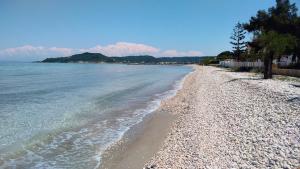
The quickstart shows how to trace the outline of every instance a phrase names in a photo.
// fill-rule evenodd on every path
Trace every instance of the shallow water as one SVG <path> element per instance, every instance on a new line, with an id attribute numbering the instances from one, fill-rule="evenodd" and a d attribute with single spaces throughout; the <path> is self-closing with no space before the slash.
<path id="1" fill-rule="evenodd" d="M 191 71 L 190 67 L 182 66 L 142 65 L 95 64 L 16 63 L 0 63 L 0 167 L 33 168 L 94 168 L 100 165 L 101 159 L 101 154 L 107 146 L 119 139 L 130 127 L 142 120 L 144 116 L 157 108 L 161 99 L 175 93 L 178 83 L 185 75 Z"/>

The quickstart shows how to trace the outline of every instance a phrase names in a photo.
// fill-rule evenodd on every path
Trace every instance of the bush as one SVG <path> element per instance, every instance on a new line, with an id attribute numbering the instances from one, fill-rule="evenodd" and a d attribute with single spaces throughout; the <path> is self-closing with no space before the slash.
<path id="1" fill-rule="evenodd" d="M 252 68 L 250 71 L 250 72 L 255 73 L 263 73 L 263 69 L 256 68 Z"/>
<path id="2" fill-rule="evenodd" d="M 202 63 L 205 65 L 215 64 L 219 64 L 219 61 L 213 58 L 206 58 L 205 61 L 204 59 Z"/>
<path id="3" fill-rule="evenodd" d="M 262 73 L 263 71 L 263 70 L 258 68 L 244 67 L 235 67 L 237 68 L 232 68 L 232 71 L 239 72 L 247 72 L 258 73 Z"/>

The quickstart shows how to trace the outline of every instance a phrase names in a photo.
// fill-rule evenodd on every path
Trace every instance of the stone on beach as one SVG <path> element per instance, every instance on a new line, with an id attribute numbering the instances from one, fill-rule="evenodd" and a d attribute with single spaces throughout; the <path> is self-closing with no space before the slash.
<path id="1" fill-rule="evenodd" d="M 243 73 L 229 72 L 223 69 L 212 67 L 205 67 L 195 66 L 195 72 L 189 75 L 186 79 L 182 88 L 175 97 L 162 103 L 164 108 L 168 111 L 178 116 L 170 132 L 160 150 L 145 166 L 145 168 L 176 168 L 296 168 L 300 166 L 300 105 L 296 98 L 300 97 L 300 88 L 284 81 L 276 80 L 264 80 L 251 73 Z"/>

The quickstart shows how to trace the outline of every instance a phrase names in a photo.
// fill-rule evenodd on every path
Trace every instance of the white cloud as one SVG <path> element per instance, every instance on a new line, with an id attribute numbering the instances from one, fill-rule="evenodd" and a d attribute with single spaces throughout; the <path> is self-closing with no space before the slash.
<path id="1" fill-rule="evenodd" d="M 13 55 L 17 54 L 22 53 L 26 55 L 30 53 L 36 53 L 43 50 L 45 48 L 43 47 L 35 47 L 30 45 L 26 45 L 24 46 L 13 48 L 8 48 L 0 51 L 0 54 L 3 55 Z"/>
<path id="2" fill-rule="evenodd" d="M 122 42 L 118 42 L 118 43 L 105 46 L 102 46 L 98 45 L 94 47 L 87 49 L 82 49 L 81 51 L 100 53 L 101 53 L 108 56 L 118 56 L 135 55 L 139 55 L 146 54 L 153 55 L 157 54 L 160 50 L 160 49 L 147 45 L 134 43 Z"/>
<path id="3" fill-rule="evenodd" d="M 49 48 L 49 51 L 61 53 L 65 55 L 69 55 L 75 52 L 75 50 L 70 48 L 62 48 L 53 47 Z"/>
<path id="4" fill-rule="evenodd" d="M 41 46 L 36 46 L 27 45 L 23 46 L 14 48 L 8 48 L 0 51 L 0 55 L 10 55 L 23 54 L 27 55 L 36 54 L 44 54 L 50 52 L 55 52 L 63 54 L 71 54 L 73 50 L 74 49 L 66 48 L 62 48 L 54 47 L 48 48 Z"/>
<path id="5" fill-rule="evenodd" d="M 98 45 L 94 47 L 90 48 L 79 49 L 67 48 L 52 47 L 36 46 L 27 45 L 19 47 L 0 50 L 0 60 L 10 60 L 29 61 L 40 60 L 44 59 L 48 57 L 56 57 L 69 56 L 73 54 L 85 52 L 101 53 L 108 56 L 115 56 L 138 55 L 145 55 L 143 54 L 151 55 L 159 57 L 168 56 L 178 57 L 179 56 L 200 56 L 203 54 L 199 51 L 188 51 L 166 50 L 164 51 L 152 46 L 143 44 L 124 42 L 117 42 L 117 43 L 104 46 Z"/>
<path id="6" fill-rule="evenodd" d="M 162 56 L 168 56 L 172 57 L 173 55 L 173 57 L 186 56 L 201 56 L 203 55 L 202 52 L 198 51 L 185 51 L 187 52 L 183 51 L 171 50 L 167 50 L 162 52 Z"/>
<path id="7" fill-rule="evenodd" d="M 0 50 L 0 60 L 14 60 L 27 61 L 25 60 L 32 61 L 39 60 L 43 59 L 47 57 L 51 57 L 66 56 L 73 54 L 76 50 L 69 48 L 65 48 L 51 47 L 49 48 L 41 46 L 36 46 L 27 45 L 23 46 L 14 48 L 9 48 L 2 50 Z"/>

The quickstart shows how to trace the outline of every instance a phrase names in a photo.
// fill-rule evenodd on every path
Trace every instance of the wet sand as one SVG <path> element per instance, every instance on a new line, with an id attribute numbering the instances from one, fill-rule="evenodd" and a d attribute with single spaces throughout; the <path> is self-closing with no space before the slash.
<path id="1" fill-rule="evenodd" d="M 120 141 L 109 148 L 103 155 L 102 162 L 100 168 L 111 169 L 138 169 L 143 168 L 144 164 L 158 151 L 166 136 L 169 130 L 170 130 L 171 124 L 175 117 L 167 112 L 160 111 L 156 111 L 151 114 L 145 117 L 143 121 L 130 129 L 123 137 Z"/>
<path id="2" fill-rule="evenodd" d="M 186 83 L 191 83 L 193 78 L 193 73 L 189 73 L 191 74 L 186 75 L 182 84 L 182 88 L 176 93 L 176 96 L 166 99 L 162 101 L 160 107 L 154 112 L 148 115 L 144 118 L 142 122 L 134 126 L 128 131 L 125 134 L 122 139 L 107 149 L 104 153 L 102 157 L 100 168 L 103 169 L 142 169 L 146 162 L 150 160 L 153 155 L 159 150 L 168 134 L 173 123 L 176 120 L 177 116 L 174 112 L 185 106 L 184 97 L 182 97 L 189 87 Z"/>

